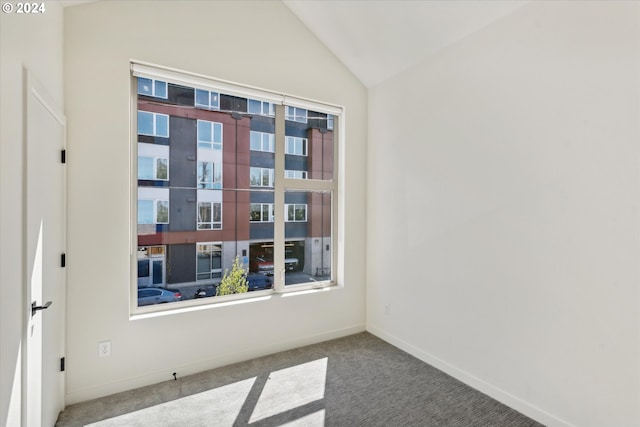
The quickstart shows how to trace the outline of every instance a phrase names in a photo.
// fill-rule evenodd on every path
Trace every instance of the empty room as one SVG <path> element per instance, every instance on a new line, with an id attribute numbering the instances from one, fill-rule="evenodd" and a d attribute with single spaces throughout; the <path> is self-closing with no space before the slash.
<path id="1" fill-rule="evenodd" d="M 640 1 L 200 0 L 126 0 L 7 2 L 0 15 L 0 425 L 9 427 L 122 426 L 640 426 Z"/>

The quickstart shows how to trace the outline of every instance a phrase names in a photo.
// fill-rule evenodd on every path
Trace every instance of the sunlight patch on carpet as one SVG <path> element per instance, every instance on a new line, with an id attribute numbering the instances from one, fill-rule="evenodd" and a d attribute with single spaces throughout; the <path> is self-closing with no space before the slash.
<path id="1" fill-rule="evenodd" d="M 310 362 L 273 372 L 269 376 L 249 421 L 251 423 L 285 412 L 324 398 L 327 367 L 327 357 Z M 322 411 L 322 419 L 324 422 L 324 411 Z"/>
<path id="2" fill-rule="evenodd" d="M 254 377 L 245 380 L 154 406 L 88 425 L 85 427 L 155 427 L 186 426 L 193 427 L 214 425 L 219 427 L 232 426 L 237 418 L 246 399 L 256 379 Z"/>

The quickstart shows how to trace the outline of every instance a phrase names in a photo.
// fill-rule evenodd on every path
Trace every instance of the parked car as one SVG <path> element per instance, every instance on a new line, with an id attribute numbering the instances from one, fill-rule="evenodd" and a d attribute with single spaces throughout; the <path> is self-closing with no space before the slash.
<path id="1" fill-rule="evenodd" d="M 173 302 L 182 300 L 182 296 L 179 290 L 159 287 L 144 287 L 138 289 L 138 306 L 143 306 L 155 304 Z"/>
<path id="2" fill-rule="evenodd" d="M 274 268 L 273 257 L 269 254 L 264 254 L 255 257 L 250 263 L 250 271 L 261 274 L 266 275 L 274 275 Z M 285 258 L 285 271 L 293 271 L 298 269 L 299 265 L 299 260 L 293 257 Z"/>
<path id="3" fill-rule="evenodd" d="M 246 275 L 248 287 L 248 291 L 255 291 L 260 290 L 269 289 L 273 287 L 273 280 L 269 277 L 263 274 L 258 274 L 250 273 Z M 196 290 L 194 298 L 204 298 L 209 297 L 216 296 L 217 285 L 212 285 L 208 286 L 201 287 Z"/>
<path id="4" fill-rule="evenodd" d="M 249 291 L 261 290 L 265 289 L 269 289 L 273 287 L 273 280 L 269 277 L 263 274 L 259 274 L 249 273 L 246 277 L 247 279 Z"/>

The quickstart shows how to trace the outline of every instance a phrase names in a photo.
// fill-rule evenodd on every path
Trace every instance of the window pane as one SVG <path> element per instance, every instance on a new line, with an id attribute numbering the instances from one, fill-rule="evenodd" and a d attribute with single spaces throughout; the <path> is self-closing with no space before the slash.
<path id="1" fill-rule="evenodd" d="M 148 96 L 152 95 L 152 80 L 150 79 L 142 78 L 138 78 L 138 92 L 139 94 L 148 95 Z"/>
<path id="2" fill-rule="evenodd" d="M 154 224 L 153 216 L 153 212 L 154 206 L 153 200 L 138 200 L 138 224 Z"/>
<path id="3" fill-rule="evenodd" d="M 254 114 L 261 114 L 261 102 L 256 100 L 250 99 L 248 101 L 248 112 Z"/>
<path id="4" fill-rule="evenodd" d="M 154 133 L 153 118 L 153 114 L 148 112 L 138 111 L 138 133 L 145 135 L 153 135 Z"/>
<path id="5" fill-rule="evenodd" d="M 287 191 L 285 195 L 287 216 L 290 221 L 285 224 L 285 285 L 291 285 L 331 279 L 332 251 L 332 225 L 331 192 L 311 192 Z"/>
<path id="6" fill-rule="evenodd" d="M 138 179 L 149 180 L 154 179 L 153 168 L 153 158 L 147 157 L 138 157 Z"/>
<path id="7" fill-rule="evenodd" d="M 157 201 L 157 223 L 168 223 L 169 221 L 169 202 L 167 201 Z"/>
<path id="8" fill-rule="evenodd" d="M 196 89 L 195 94 L 195 104 L 199 106 L 203 106 L 208 107 L 209 105 L 209 91 L 202 90 L 200 89 Z"/>
<path id="9" fill-rule="evenodd" d="M 157 114 L 156 117 L 156 130 L 155 135 L 162 137 L 168 137 L 169 135 L 169 127 L 168 116 L 159 114 Z"/>
<path id="10" fill-rule="evenodd" d="M 168 178 L 168 159 L 165 159 L 160 158 L 156 159 L 156 179 L 163 180 L 167 180 Z"/>
<path id="11" fill-rule="evenodd" d="M 156 97 L 167 98 L 167 83 L 165 82 L 159 81 L 155 81 L 155 95 Z"/>
<path id="12" fill-rule="evenodd" d="M 207 142 L 212 142 L 211 122 L 198 120 L 200 121 L 197 122 L 198 141 Z"/>
<path id="13" fill-rule="evenodd" d="M 213 142 L 220 143 L 222 143 L 222 124 L 218 123 L 213 123 L 213 132 L 214 130 L 213 137 Z"/>
<path id="14" fill-rule="evenodd" d="M 262 133 L 253 131 L 251 131 L 250 134 L 250 148 L 251 150 L 262 151 Z"/>

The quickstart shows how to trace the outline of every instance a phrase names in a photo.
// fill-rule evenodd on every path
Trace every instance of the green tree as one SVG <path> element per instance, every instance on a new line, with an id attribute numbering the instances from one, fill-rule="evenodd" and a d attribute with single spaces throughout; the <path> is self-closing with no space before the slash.
<path id="1" fill-rule="evenodd" d="M 231 270 L 225 269 L 225 273 L 223 278 L 217 288 L 216 293 L 217 296 L 234 294 L 248 292 L 248 284 L 246 278 L 246 273 L 240 261 L 239 256 L 236 256 Z"/>

